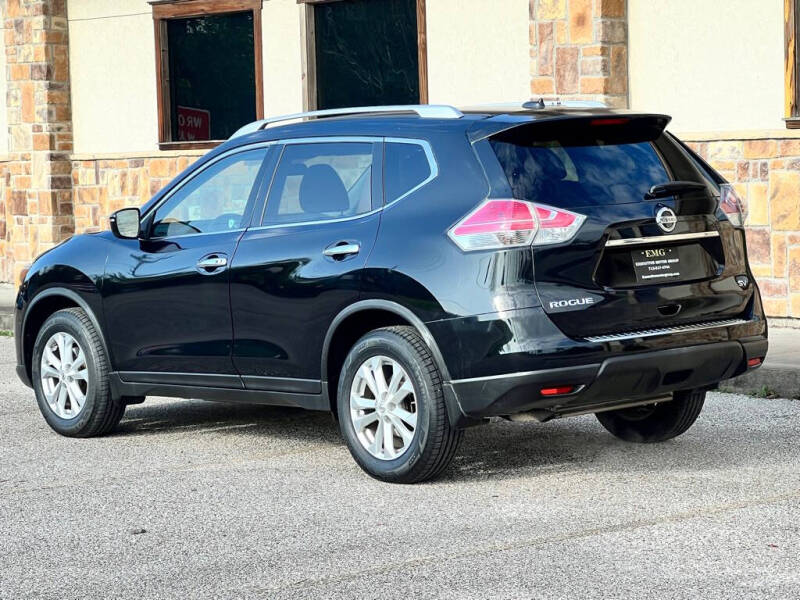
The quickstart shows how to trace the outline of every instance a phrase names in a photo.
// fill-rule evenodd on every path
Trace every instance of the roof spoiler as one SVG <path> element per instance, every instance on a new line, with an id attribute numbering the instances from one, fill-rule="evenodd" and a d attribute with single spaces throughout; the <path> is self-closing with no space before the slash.
<path id="1" fill-rule="evenodd" d="M 543 128 L 548 129 L 558 123 L 560 127 L 567 123 L 574 128 L 597 126 L 606 126 L 627 129 L 635 128 L 650 134 L 653 140 L 663 132 L 671 119 L 669 115 L 650 113 L 636 113 L 625 111 L 594 110 L 588 109 L 566 113 L 544 111 L 540 113 L 521 112 L 499 115 L 477 122 L 467 133 L 469 140 L 473 143 L 521 127 L 536 129 Z"/>

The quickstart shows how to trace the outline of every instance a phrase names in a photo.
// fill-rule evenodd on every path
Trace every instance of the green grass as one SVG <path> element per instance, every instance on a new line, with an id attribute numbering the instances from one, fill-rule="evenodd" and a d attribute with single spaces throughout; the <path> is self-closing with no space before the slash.
<path id="1" fill-rule="evenodd" d="M 0 337 L 13 337 L 13 332 L 9 330 L 0 330 Z"/>

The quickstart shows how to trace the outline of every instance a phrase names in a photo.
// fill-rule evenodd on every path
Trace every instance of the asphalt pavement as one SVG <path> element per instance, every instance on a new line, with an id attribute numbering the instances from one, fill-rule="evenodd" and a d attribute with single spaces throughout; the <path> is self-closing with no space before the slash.
<path id="1" fill-rule="evenodd" d="M 547 598 L 704 598 L 799 598 L 800 587 L 800 402 L 712 393 L 696 425 L 679 439 L 659 445 L 632 445 L 614 439 L 590 416 L 537 424 L 496 423 L 469 430 L 450 470 L 436 482 L 413 486 L 386 485 L 366 477 L 352 461 L 329 415 L 276 408 L 158 398 L 129 408 L 116 434 L 79 441 L 55 435 L 40 416 L 31 391 L 15 379 L 12 338 L 0 338 L 0 598 Z"/>

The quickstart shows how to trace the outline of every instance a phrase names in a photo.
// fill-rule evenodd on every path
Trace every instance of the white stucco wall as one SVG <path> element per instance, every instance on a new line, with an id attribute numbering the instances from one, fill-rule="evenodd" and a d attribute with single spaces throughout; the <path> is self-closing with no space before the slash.
<path id="1" fill-rule="evenodd" d="M 268 116 L 294 113 L 303 111 L 301 24 L 302 9 L 295 0 L 267 0 L 262 4 L 262 29 L 264 102 L 265 106 L 264 114 Z"/>
<path id="2" fill-rule="evenodd" d="M 427 26 L 429 102 L 463 105 L 493 102 L 521 101 L 530 98 L 529 0 L 427 0 Z"/>
<path id="3" fill-rule="evenodd" d="M 784 113 L 783 0 L 628 0 L 629 22 L 629 41 L 630 104 L 632 108 L 666 113 L 674 116 L 670 129 L 677 132 L 779 129 L 785 128 L 782 118 Z"/>
<path id="4" fill-rule="evenodd" d="M 74 152 L 79 153 L 96 153 L 157 150 L 158 130 L 155 65 L 155 44 L 151 6 L 144 0 L 70 0 L 68 4 L 71 88 L 74 140 Z"/>

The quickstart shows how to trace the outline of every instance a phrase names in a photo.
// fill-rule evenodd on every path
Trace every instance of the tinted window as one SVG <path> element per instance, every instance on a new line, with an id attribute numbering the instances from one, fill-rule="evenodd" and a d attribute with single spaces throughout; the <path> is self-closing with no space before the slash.
<path id="1" fill-rule="evenodd" d="M 264 148 L 239 153 L 220 160 L 203 170 L 181 187 L 162 205 L 156 211 L 152 232 L 154 237 L 163 237 L 199 233 L 220 232 L 245 227 L 243 220 L 254 183 L 266 152 Z"/>
<path id="2" fill-rule="evenodd" d="M 372 175 L 373 147 L 371 143 L 354 142 L 332 143 L 291 144 L 285 147 L 272 183 L 263 220 L 263 224 L 312 221 L 348 217 L 368 212 L 372 209 Z"/>
<path id="3" fill-rule="evenodd" d="M 563 133 L 550 126 L 540 135 L 528 128 L 520 128 L 520 132 L 511 131 L 492 140 L 491 144 L 508 180 L 514 197 L 562 207 L 640 202 L 651 186 L 671 180 L 651 141 L 638 139 L 633 135 L 629 137 L 618 133 L 605 140 L 603 127 L 586 127 L 578 131 L 569 131 L 565 125 Z"/>
<path id="4" fill-rule="evenodd" d="M 226 139 L 241 126 L 256 119 L 254 30 L 252 11 L 226 14 L 173 19 L 168 20 L 166 28 L 168 61 L 171 137 L 173 141 L 218 139 Z"/>
<path id="5" fill-rule="evenodd" d="M 313 6 L 315 31 L 317 108 L 327 108 L 420 103 L 417 16 L 417 0 L 343 0 L 336 2 L 327 2 Z"/>
<path id="6" fill-rule="evenodd" d="M 431 174 L 431 168 L 424 148 L 418 144 L 406 143 L 386 143 L 385 148 L 385 195 L 387 203 L 395 200 L 426 181 Z"/>

